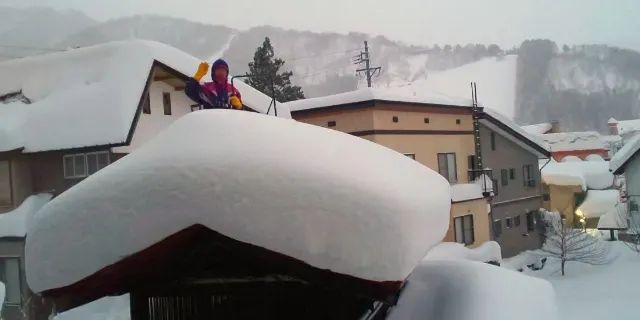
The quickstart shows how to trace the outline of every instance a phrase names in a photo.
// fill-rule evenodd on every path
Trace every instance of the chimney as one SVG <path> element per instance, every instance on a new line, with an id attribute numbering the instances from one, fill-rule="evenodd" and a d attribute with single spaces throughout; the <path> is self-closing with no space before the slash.
<path id="1" fill-rule="evenodd" d="M 619 132 L 618 121 L 614 118 L 613 117 L 608 120 L 608 124 L 609 130 L 610 135 L 619 135 Z"/>
<path id="2" fill-rule="evenodd" d="M 559 133 L 560 131 L 560 125 L 558 120 L 552 120 L 551 123 L 551 129 L 549 133 Z"/>

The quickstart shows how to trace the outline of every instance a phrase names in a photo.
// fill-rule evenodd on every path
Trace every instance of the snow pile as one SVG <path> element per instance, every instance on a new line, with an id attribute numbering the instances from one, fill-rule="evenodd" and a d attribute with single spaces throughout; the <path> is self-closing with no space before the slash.
<path id="1" fill-rule="evenodd" d="M 550 162 L 542 168 L 542 176 L 543 182 L 549 185 L 574 186 L 582 186 L 583 190 L 592 189 L 605 189 L 611 187 L 613 183 L 614 176 L 609 170 L 609 162 L 603 162 L 581 161 L 579 162 Z"/>
<path id="2" fill-rule="evenodd" d="M 292 111 L 299 111 L 347 104 L 365 101 L 377 100 L 432 104 L 456 106 L 471 106 L 471 99 L 455 98 L 445 95 L 427 90 L 413 90 L 413 88 L 403 87 L 391 87 L 389 88 L 365 88 L 353 91 L 328 96 L 291 101 L 283 104 Z"/>
<path id="3" fill-rule="evenodd" d="M 539 123 L 541 124 L 537 124 L 524 126 L 521 128 L 530 134 L 536 135 L 540 135 L 544 134 L 548 132 L 552 129 L 552 124 L 550 123 Z"/>
<path id="4" fill-rule="evenodd" d="M 157 42 L 135 40 L 115 42 L 61 52 L 12 60 L 0 63 L 0 96 L 12 93 L 20 92 L 33 103 L 15 101 L 0 106 L 0 151 L 24 148 L 25 153 L 99 145 L 115 144 L 125 142 L 130 129 L 153 62 L 157 60 L 189 77 L 198 66 L 199 60 L 179 50 Z M 271 99 L 239 81 L 237 85 L 243 96 L 243 102 L 253 109 L 266 112 Z M 285 105 L 278 108 L 280 116 L 290 116 Z"/>
<path id="5" fill-rule="evenodd" d="M 471 200 L 479 199 L 483 198 L 482 186 L 477 182 L 476 183 L 462 184 L 457 184 L 451 185 L 450 192 L 452 202 L 459 202 Z"/>
<path id="6" fill-rule="evenodd" d="M 4 213 L 0 213 L 0 238 L 5 237 L 24 237 L 26 234 L 28 221 L 33 214 L 39 210 L 50 200 L 52 196 L 51 194 L 43 193 L 44 194 L 33 195 L 24 200 L 20 206 L 10 212 Z"/>
<path id="7" fill-rule="evenodd" d="M 568 132 L 544 134 L 540 136 L 550 145 L 553 152 L 583 150 L 607 150 L 607 145 L 599 133 L 590 131 L 585 132 Z"/>
<path id="8" fill-rule="evenodd" d="M 571 156 L 566 156 L 561 159 L 561 162 L 583 162 L 581 161 L 583 160 L 576 156 L 570 155 Z"/>
<path id="9" fill-rule="evenodd" d="M 550 320 L 557 319 L 557 300 L 554 290 L 549 282 L 509 270 L 484 263 L 471 261 L 437 261 L 425 260 L 411 274 L 396 306 L 390 309 L 389 320 L 421 320 L 425 319 L 454 320 L 472 319 L 477 320 L 536 320 L 541 319 Z"/>
<path id="10" fill-rule="evenodd" d="M 596 154 L 590 154 L 592 155 L 588 155 L 585 159 L 586 161 L 597 162 L 603 162 L 607 161 L 600 155 Z"/>
<path id="11" fill-rule="evenodd" d="M 492 261 L 499 262 L 502 260 L 500 245 L 494 241 L 488 241 L 475 248 L 469 248 L 460 243 L 450 242 L 443 242 L 431 249 L 424 260 L 465 260 L 483 262 L 488 262 Z"/>
<path id="12" fill-rule="evenodd" d="M 600 217 L 608 212 L 615 211 L 620 199 L 620 195 L 618 190 L 588 190 L 585 199 L 576 210 L 576 213 L 587 218 L 595 218 Z"/>
<path id="13" fill-rule="evenodd" d="M 611 210 L 599 218 L 597 228 L 600 229 L 626 229 L 629 227 L 627 217 L 625 204 L 620 203 L 612 210 Z"/>
<path id="14" fill-rule="evenodd" d="M 439 174 L 399 153 L 374 143 L 340 132 L 298 122 L 254 113 L 225 110 L 203 110 L 186 115 L 139 149 L 79 183 L 53 200 L 33 217 L 26 246 L 27 280 L 35 292 L 69 285 L 146 248 L 175 233 L 195 224 L 201 224 L 229 237 L 293 257 L 316 267 L 373 281 L 403 281 L 430 248 L 441 241 L 448 229 L 450 206 L 449 183 Z M 201 137 L 216 137 L 215 143 Z"/>
<path id="15" fill-rule="evenodd" d="M 636 136 L 626 143 L 624 145 L 613 157 L 610 162 L 610 168 L 612 172 L 618 173 L 626 163 L 632 157 L 640 150 L 640 136 Z"/>
<path id="16" fill-rule="evenodd" d="M 125 293 L 125 295 L 113 297 L 106 297 L 56 315 L 52 320 L 130 320 L 130 302 L 129 295 Z"/>

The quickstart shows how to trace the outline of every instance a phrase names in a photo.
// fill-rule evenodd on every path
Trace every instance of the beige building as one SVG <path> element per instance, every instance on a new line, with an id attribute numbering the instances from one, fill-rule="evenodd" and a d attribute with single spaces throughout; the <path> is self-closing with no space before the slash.
<path id="1" fill-rule="evenodd" d="M 470 171 L 475 153 L 473 131 L 472 112 L 467 103 L 452 104 L 438 103 L 430 103 L 428 99 L 422 101 L 400 101 L 384 96 L 379 89 L 366 89 L 333 96 L 296 101 L 287 103 L 293 118 L 299 121 L 333 129 L 354 135 L 385 146 L 410 157 L 443 175 L 453 185 L 470 183 Z M 481 193 L 465 192 L 459 195 L 452 194 L 452 202 L 450 226 L 444 241 L 456 241 L 471 246 L 476 246 L 490 239 L 489 207 L 487 200 Z M 424 190 L 425 194 L 430 190 Z"/>

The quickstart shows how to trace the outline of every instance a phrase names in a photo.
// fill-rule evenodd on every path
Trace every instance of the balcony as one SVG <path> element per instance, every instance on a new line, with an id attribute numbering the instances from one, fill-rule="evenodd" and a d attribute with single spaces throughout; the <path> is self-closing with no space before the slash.
<path id="1" fill-rule="evenodd" d="M 492 171 L 491 169 L 468 169 L 468 178 L 470 183 L 476 183 L 481 186 L 482 192 L 484 197 L 490 197 L 494 195 Z"/>

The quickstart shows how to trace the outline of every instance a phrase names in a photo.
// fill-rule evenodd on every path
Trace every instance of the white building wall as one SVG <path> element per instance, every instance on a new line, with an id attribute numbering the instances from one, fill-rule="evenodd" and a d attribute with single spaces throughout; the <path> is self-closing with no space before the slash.
<path id="1" fill-rule="evenodd" d="M 191 99 L 187 97 L 183 90 L 176 90 L 171 86 L 164 82 L 160 81 L 153 81 L 150 87 L 150 104 L 151 114 L 141 113 L 130 145 L 111 149 L 115 153 L 129 153 L 142 145 L 157 135 L 157 134 L 183 115 L 191 112 L 191 105 L 195 103 Z M 163 92 L 168 92 L 171 96 L 171 115 L 164 115 L 163 98 Z"/>

